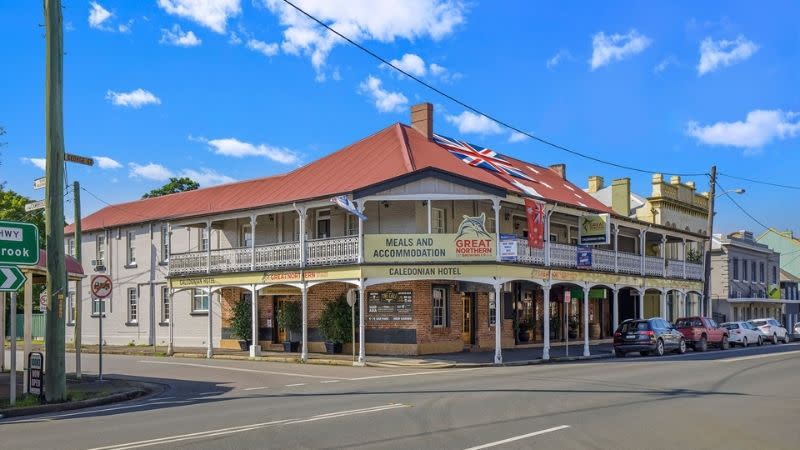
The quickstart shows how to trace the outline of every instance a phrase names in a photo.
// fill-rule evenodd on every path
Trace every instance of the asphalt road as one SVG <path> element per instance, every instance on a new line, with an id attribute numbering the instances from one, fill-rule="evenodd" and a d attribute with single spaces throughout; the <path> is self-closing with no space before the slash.
<path id="1" fill-rule="evenodd" d="M 28 418 L 0 420 L 0 449 L 72 449 L 192 448 L 211 449 L 278 448 L 432 448 L 455 449 L 502 448 L 573 449 L 586 448 L 636 449 L 706 449 L 797 449 L 800 445 L 800 343 L 658 358 L 631 357 L 578 363 L 496 368 L 426 370 L 339 367 L 238 361 L 107 356 L 104 365 L 109 376 L 128 376 L 164 384 L 164 391 L 134 402 Z M 95 355 L 85 355 L 84 369 L 93 372 Z"/>

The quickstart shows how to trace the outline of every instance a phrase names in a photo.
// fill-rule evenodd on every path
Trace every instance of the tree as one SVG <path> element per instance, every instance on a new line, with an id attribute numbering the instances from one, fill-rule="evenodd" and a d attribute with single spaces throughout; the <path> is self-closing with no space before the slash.
<path id="1" fill-rule="evenodd" d="M 151 198 L 158 197 L 170 194 L 194 190 L 199 189 L 199 183 L 188 177 L 170 177 L 169 182 L 160 188 L 152 190 L 149 192 L 143 195 L 143 198 Z"/>
<path id="2" fill-rule="evenodd" d="M 24 222 L 32 223 L 37 226 L 39 233 L 39 244 L 40 248 L 45 248 L 45 222 L 44 209 L 28 212 L 25 211 L 25 205 L 31 202 L 32 200 L 13 191 L 0 186 L 0 220 Z"/>

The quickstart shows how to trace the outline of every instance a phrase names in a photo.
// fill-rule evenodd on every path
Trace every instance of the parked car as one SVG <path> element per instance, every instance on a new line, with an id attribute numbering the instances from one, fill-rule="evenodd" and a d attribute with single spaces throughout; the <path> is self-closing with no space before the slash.
<path id="1" fill-rule="evenodd" d="M 680 318 L 675 321 L 675 326 L 683 335 L 686 341 L 687 345 L 695 351 L 702 352 L 706 351 L 709 345 L 714 345 L 723 350 L 729 349 L 729 335 L 728 330 L 717 325 L 715 321 L 706 317 L 696 316 Z"/>
<path id="2" fill-rule="evenodd" d="M 761 319 L 754 319 L 749 322 L 761 332 L 765 340 L 777 345 L 780 340 L 781 342 L 788 343 L 790 339 L 788 332 L 776 319 L 770 318 L 765 318 Z"/>
<path id="3" fill-rule="evenodd" d="M 675 351 L 681 354 L 686 352 L 686 342 L 682 334 L 664 319 L 660 318 L 653 318 L 645 320 L 628 320 L 619 325 L 614 334 L 614 352 L 617 357 L 622 357 L 631 352 L 638 352 L 643 356 L 650 355 L 662 356 L 668 351 Z"/>
<path id="4" fill-rule="evenodd" d="M 722 323 L 720 326 L 727 329 L 729 334 L 729 341 L 731 345 L 739 345 L 746 347 L 751 344 L 763 345 L 763 338 L 762 333 L 747 322 L 740 321 L 738 322 L 730 322 Z"/>
<path id="5" fill-rule="evenodd" d="M 792 338 L 795 339 L 800 339 L 800 322 L 798 322 L 794 324 L 793 330 L 793 334 Z"/>

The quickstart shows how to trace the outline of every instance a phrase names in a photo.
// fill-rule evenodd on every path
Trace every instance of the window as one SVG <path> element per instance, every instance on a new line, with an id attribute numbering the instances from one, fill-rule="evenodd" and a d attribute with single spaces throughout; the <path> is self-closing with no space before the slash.
<path id="1" fill-rule="evenodd" d="M 192 312 L 208 312 L 209 306 L 209 294 L 199 289 L 194 289 L 193 291 Z"/>
<path id="2" fill-rule="evenodd" d="M 756 262 L 752 260 L 751 265 L 751 281 L 756 283 L 757 279 L 756 266 Z"/>
<path id="3" fill-rule="evenodd" d="M 170 307 L 169 290 L 169 286 L 162 286 L 161 305 L 162 303 L 161 314 L 161 322 L 165 323 L 169 322 L 171 314 Z"/>
<path id="4" fill-rule="evenodd" d="M 127 291 L 128 317 L 128 323 L 138 323 L 138 293 L 137 288 L 129 288 Z"/>
<path id="5" fill-rule="evenodd" d="M 209 249 L 210 242 L 209 237 L 209 230 L 206 228 L 202 228 L 200 231 L 198 239 L 199 239 L 198 244 L 198 249 L 201 251 L 205 251 Z"/>
<path id="6" fill-rule="evenodd" d="M 347 223 L 346 235 L 351 236 L 358 235 L 359 225 L 359 221 L 357 216 L 351 214 L 347 214 L 347 218 L 346 225 Z"/>
<path id="7" fill-rule="evenodd" d="M 240 232 L 239 243 L 240 247 L 245 247 L 250 248 L 253 242 L 252 226 L 249 224 L 243 224 Z"/>
<path id="8" fill-rule="evenodd" d="M 316 238 L 320 239 L 323 238 L 327 238 L 331 237 L 330 229 L 331 227 L 331 213 L 330 209 L 325 209 L 321 210 L 316 210 Z"/>
<path id="9" fill-rule="evenodd" d="M 74 324 L 76 315 L 75 300 L 75 291 L 70 291 L 67 297 L 67 324 Z"/>
<path id="10" fill-rule="evenodd" d="M 489 326 L 494 326 L 496 323 L 496 319 L 497 315 L 495 293 L 490 291 L 489 296 Z"/>
<path id="11" fill-rule="evenodd" d="M 161 228 L 160 239 L 161 239 L 160 243 L 161 251 L 161 261 L 166 263 L 169 259 L 169 229 L 167 225 L 162 225 Z"/>
<path id="12" fill-rule="evenodd" d="M 299 241 L 300 237 L 300 219 L 296 217 L 293 222 L 293 232 L 294 240 L 295 242 Z"/>
<path id="13" fill-rule="evenodd" d="M 67 240 L 67 247 L 66 251 L 67 255 L 74 256 L 75 254 L 75 240 L 71 238 Z"/>
<path id="14" fill-rule="evenodd" d="M 742 260 L 742 276 L 741 280 L 743 281 L 747 281 L 748 279 L 748 264 L 746 260 Z"/>
<path id="15" fill-rule="evenodd" d="M 759 265 L 759 280 L 762 285 L 765 281 L 765 266 L 763 262 L 762 261 Z"/>
<path id="16" fill-rule="evenodd" d="M 777 284 L 777 266 L 773 266 L 772 269 L 772 284 Z"/>
<path id="17" fill-rule="evenodd" d="M 136 250 L 135 243 L 135 231 L 127 231 L 127 244 L 126 255 L 127 265 L 136 265 L 135 248 Z"/>
<path id="18" fill-rule="evenodd" d="M 431 208 L 431 232 L 434 233 L 441 234 L 446 233 L 446 219 L 445 210 L 440 208 Z"/>
<path id="19" fill-rule="evenodd" d="M 432 307 L 433 327 L 441 328 L 447 326 L 448 314 L 447 315 L 448 303 L 447 287 L 432 287 Z"/>
<path id="20" fill-rule="evenodd" d="M 96 236 L 96 258 L 98 262 L 98 265 L 104 265 L 105 245 L 105 234 L 100 234 Z"/>
<path id="21" fill-rule="evenodd" d="M 487 217 L 486 222 L 486 228 L 487 232 L 492 233 L 496 233 L 496 226 L 495 218 L 493 217 Z"/>
<path id="22" fill-rule="evenodd" d="M 739 280 L 739 263 L 738 258 L 733 258 L 733 280 Z"/>

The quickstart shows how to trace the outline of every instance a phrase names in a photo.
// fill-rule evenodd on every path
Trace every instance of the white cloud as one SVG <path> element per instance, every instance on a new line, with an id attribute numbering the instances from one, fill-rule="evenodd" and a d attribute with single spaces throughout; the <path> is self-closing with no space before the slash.
<path id="1" fill-rule="evenodd" d="M 698 73 L 701 76 L 722 67 L 727 67 L 745 60 L 751 57 L 759 48 L 757 44 L 744 38 L 743 36 L 739 36 L 736 40 L 732 41 L 726 40 L 715 41 L 710 38 L 704 39 L 700 45 L 700 60 L 697 67 Z"/>
<path id="2" fill-rule="evenodd" d="M 394 59 L 390 61 L 391 64 L 412 75 L 420 77 L 426 75 L 427 71 L 426 65 L 423 59 L 415 54 L 407 53 L 402 56 L 402 59 Z"/>
<path id="3" fill-rule="evenodd" d="M 463 24 L 467 3 L 460 0 L 385 0 L 378 2 L 371 0 L 329 0 L 325 1 L 305 0 L 294 0 L 298 7 L 313 15 L 339 32 L 356 41 L 374 40 L 389 43 L 401 38 L 409 40 L 428 37 L 435 40 L 439 40 L 452 33 L 458 25 Z M 260 0 L 269 10 L 279 16 L 280 23 L 284 28 L 284 39 L 281 45 L 284 52 L 297 55 L 302 54 L 309 57 L 313 66 L 318 73 L 323 71 L 328 56 L 333 48 L 344 43 L 342 39 L 322 28 L 281 0 Z"/>
<path id="4" fill-rule="evenodd" d="M 457 127 L 460 133 L 483 134 L 499 134 L 503 132 L 502 128 L 495 122 L 485 116 L 476 114 L 469 111 L 465 111 L 458 115 L 446 115 L 445 119 L 449 122 Z"/>
<path id="5" fill-rule="evenodd" d="M 513 143 L 522 142 L 527 140 L 530 139 L 527 135 L 514 131 L 512 131 L 509 136 L 508 142 Z"/>
<path id="6" fill-rule="evenodd" d="M 232 45 L 238 45 L 242 43 L 243 42 L 241 38 L 234 32 L 229 33 L 229 38 L 228 43 Z"/>
<path id="7" fill-rule="evenodd" d="M 109 30 L 103 23 L 112 17 L 112 13 L 107 10 L 102 6 L 96 2 L 92 1 L 90 4 L 90 8 L 89 13 L 88 22 L 91 28 L 106 30 Z"/>
<path id="8" fill-rule="evenodd" d="M 159 42 L 163 44 L 167 44 L 184 47 L 192 47 L 200 45 L 202 42 L 192 31 L 184 32 L 179 25 L 175 24 L 171 29 L 162 29 L 162 35 Z"/>
<path id="9" fill-rule="evenodd" d="M 108 90 L 105 98 L 115 105 L 129 107 L 137 109 L 144 105 L 151 104 L 160 104 L 161 100 L 152 93 L 140 88 L 130 92 L 117 92 Z"/>
<path id="10" fill-rule="evenodd" d="M 592 58 L 590 59 L 591 71 L 611 63 L 642 52 L 651 44 L 651 40 L 634 29 L 632 29 L 625 35 L 617 34 L 606 36 L 604 32 L 599 32 L 593 36 L 592 44 L 593 48 Z"/>
<path id="11" fill-rule="evenodd" d="M 670 55 L 657 64 L 654 68 L 654 73 L 660 73 L 667 69 L 669 66 L 673 66 L 678 64 L 678 59 L 674 56 Z"/>
<path id="12" fill-rule="evenodd" d="M 249 49 L 257 52 L 269 57 L 273 56 L 278 53 L 279 49 L 279 45 L 276 43 L 268 43 L 254 39 L 249 39 L 246 44 Z"/>
<path id="13" fill-rule="evenodd" d="M 131 31 L 131 27 L 133 23 L 133 20 L 129 20 L 126 24 L 119 24 L 118 27 L 118 31 L 121 33 L 130 33 Z"/>
<path id="14" fill-rule="evenodd" d="M 233 182 L 237 180 L 227 175 L 219 173 L 212 169 L 202 168 L 199 171 L 194 169 L 184 169 L 179 174 L 180 177 L 188 177 L 197 182 L 202 186 L 209 186 Z"/>
<path id="15" fill-rule="evenodd" d="M 751 150 L 757 150 L 777 139 L 793 138 L 800 134 L 800 113 L 778 110 L 755 110 L 748 113 L 745 121 L 727 122 L 718 122 L 712 125 L 702 126 L 695 122 L 689 122 L 686 129 L 686 133 L 704 144 L 736 147 Z"/>
<path id="16" fill-rule="evenodd" d="M 158 0 L 158 6 L 168 13 L 191 20 L 212 30 L 224 35 L 228 19 L 238 16 L 241 12 L 240 0 Z"/>
<path id="17" fill-rule="evenodd" d="M 381 80 L 375 77 L 370 75 L 367 79 L 360 83 L 359 90 L 360 92 L 369 96 L 374 102 L 375 107 L 381 112 L 400 112 L 406 109 L 409 100 L 400 92 L 391 92 L 383 89 Z"/>
<path id="18" fill-rule="evenodd" d="M 546 66 L 548 69 L 552 69 L 556 67 L 564 61 L 567 60 L 571 60 L 572 56 L 569 51 L 563 49 L 560 50 L 553 56 L 546 61 Z"/>
<path id="19" fill-rule="evenodd" d="M 103 156 L 93 156 L 93 158 L 101 169 L 117 169 L 123 167 L 120 163 L 113 159 L 109 157 Z"/>
<path id="20" fill-rule="evenodd" d="M 129 176 L 132 178 L 142 178 L 157 181 L 165 181 L 174 176 L 174 173 L 162 165 L 151 162 L 145 165 L 140 165 L 136 163 L 129 163 Z"/>
<path id="21" fill-rule="evenodd" d="M 431 63 L 429 66 L 429 69 L 434 76 L 441 76 L 447 73 L 447 69 L 435 63 Z"/>
<path id="22" fill-rule="evenodd" d="M 46 170 L 46 159 L 44 158 L 32 158 L 24 157 L 20 159 L 25 162 L 29 163 L 41 169 L 42 170 Z"/>
<path id="23" fill-rule="evenodd" d="M 264 157 L 273 161 L 284 164 L 294 164 L 298 163 L 300 159 L 297 153 L 287 148 L 275 147 L 263 144 L 256 145 L 251 143 L 240 141 L 234 138 L 227 138 L 207 140 L 200 138 L 195 140 L 206 142 L 216 154 L 233 157 L 240 158 L 248 156 L 255 156 Z"/>

